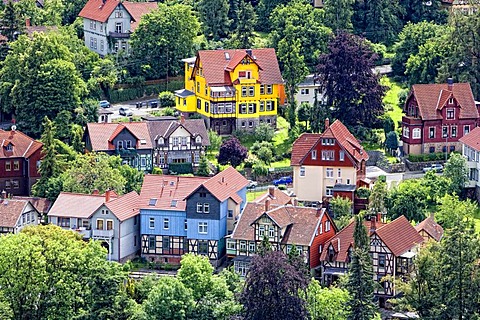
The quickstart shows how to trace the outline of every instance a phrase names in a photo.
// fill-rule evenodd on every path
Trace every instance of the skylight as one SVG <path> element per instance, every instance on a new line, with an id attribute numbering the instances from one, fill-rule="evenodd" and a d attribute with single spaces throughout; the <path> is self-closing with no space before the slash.
<path id="1" fill-rule="evenodd" d="M 145 145 L 146 143 L 146 139 L 140 139 L 140 144 Z"/>
<path id="2" fill-rule="evenodd" d="M 149 206 L 155 206 L 156 205 L 157 199 L 155 198 L 153 198 L 149 200 Z"/>
<path id="3" fill-rule="evenodd" d="M 176 207 L 177 203 L 177 200 L 172 200 L 171 203 L 171 207 Z"/>

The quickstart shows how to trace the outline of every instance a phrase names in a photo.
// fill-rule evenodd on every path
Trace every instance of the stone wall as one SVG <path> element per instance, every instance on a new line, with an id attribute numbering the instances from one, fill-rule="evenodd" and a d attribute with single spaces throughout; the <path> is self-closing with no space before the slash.
<path id="1" fill-rule="evenodd" d="M 445 162 L 444 160 L 421 162 L 412 162 L 407 159 L 405 159 L 405 163 L 407 168 L 411 171 L 422 171 L 423 169 L 424 168 L 433 164 L 442 164 L 442 166 Z"/>
<path id="2" fill-rule="evenodd" d="M 288 170 L 269 172 L 266 176 L 262 176 L 254 177 L 251 168 L 245 168 L 244 171 L 244 175 L 247 179 L 256 181 L 259 183 L 267 183 L 284 176 L 289 176 L 293 178 L 293 167 Z"/>
<path id="3" fill-rule="evenodd" d="M 382 151 L 374 150 L 372 151 L 366 151 L 369 155 L 369 160 L 367 161 L 367 165 L 370 166 L 376 166 L 388 173 L 394 173 L 405 172 L 405 164 L 403 163 L 399 163 L 393 164 L 389 162 Z"/>

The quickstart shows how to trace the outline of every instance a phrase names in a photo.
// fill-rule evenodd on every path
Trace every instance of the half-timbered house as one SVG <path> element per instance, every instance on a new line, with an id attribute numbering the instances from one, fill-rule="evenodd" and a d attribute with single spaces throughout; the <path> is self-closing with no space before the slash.
<path id="1" fill-rule="evenodd" d="M 444 232 L 442 226 L 437 223 L 434 218 L 434 214 L 432 214 L 415 226 L 415 228 L 419 234 L 424 238 L 425 243 L 431 240 L 438 242 L 442 239 Z"/>

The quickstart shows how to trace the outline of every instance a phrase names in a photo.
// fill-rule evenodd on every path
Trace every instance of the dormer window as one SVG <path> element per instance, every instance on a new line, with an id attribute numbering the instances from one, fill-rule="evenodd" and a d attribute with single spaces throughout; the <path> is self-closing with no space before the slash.
<path id="1" fill-rule="evenodd" d="M 8 144 L 5 148 L 6 148 L 6 151 L 13 151 L 13 145 L 12 144 Z"/>
<path id="2" fill-rule="evenodd" d="M 132 142 L 130 140 L 126 140 L 125 143 L 125 148 L 128 148 L 126 149 L 131 148 L 132 148 Z"/>
<path id="3" fill-rule="evenodd" d="M 121 141 L 117 141 L 117 149 L 123 149 L 124 145 L 123 147 L 123 141 L 119 140 Z"/>
<path id="4" fill-rule="evenodd" d="M 140 143 L 141 145 L 145 145 L 146 143 L 146 139 L 140 139 Z"/>
<path id="5" fill-rule="evenodd" d="M 446 112 L 447 119 L 454 119 L 455 117 L 455 111 L 452 107 L 451 109 L 447 109 L 447 114 Z"/>
<path id="6" fill-rule="evenodd" d="M 163 145 L 164 143 L 164 139 L 165 138 L 162 137 L 158 138 L 158 143 L 159 145 Z"/>
<path id="7" fill-rule="evenodd" d="M 196 144 L 197 143 L 201 143 L 202 141 L 202 140 L 201 136 L 197 136 L 195 139 Z"/>
<path id="8" fill-rule="evenodd" d="M 329 262 L 333 262 L 334 260 L 335 252 L 332 246 L 330 246 L 328 250 L 328 260 Z"/>
<path id="9" fill-rule="evenodd" d="M 448 103 L 450 105 L 452 105 L 454 103 L 454 99 L 451 97 L 450 96 Z"/>

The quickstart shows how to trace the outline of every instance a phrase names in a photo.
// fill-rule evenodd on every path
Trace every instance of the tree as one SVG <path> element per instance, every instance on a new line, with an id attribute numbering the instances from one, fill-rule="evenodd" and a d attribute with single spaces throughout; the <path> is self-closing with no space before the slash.
<path id="1" fill-rule="evenodd" d="M 347 290 L 334 287 L 326 288 L 321 287 L 318 281 L 313 278 L 308 285 L 306 297 L 307 297 L 307 307 L 311 320 L 331 320 L 346 319 L 348 313 L 345 307 L 350 298 Z"/>
<path id="2" fill-rule="evenodd" d="M 375 183 L 372 191 L 369 198 L 369 211 L 371 215 L 376 215 L 379 213 L 386 213 L 385 203 L 385 199 L 387 194 L 387 186 L 385 182 L 380 179 L 378 179 Z"/>
<path id="3" fill-rule="evenodd" d="M 201 176 L 207 177 L 210 176 L 210 170 L 208 161 L 205 155 L 201 155 L 199 165 L 197 170 L 196 175 Z"/>
<path id="4" fill-rule="evenodd" d="M 353 204 L 351 200 L 343 197 L 338 196 L 331 199 L 330 202 L 331 209 L 333 213 L 333 217 L 336 225 L 339 229 L 339 230 L 348 225 L 353 214 L 352 210 Z"/>
<path id="5" fill-rule="evenodd" d="M 441 200 L 444 196 L 450 192 L 451 184 L 451 179 L 446 178 L 442 175 L 438 175 L 434 170 L 429 170 L 424 176 L 421 180 L 421 187 L 427 189 L 427 204 L 430 206 L 434 206 L 441 202 Z"/>
<path id="6" fill-rule="evenodd" d="M 275 28 L 269 24 L 269 19 L 273 10 L 277 7 L 282 4 L 287 4 L 290 0 L 259 0 L 256 8 L 256 12 L 258 17 L 257 24 L 257 30 L 267 32 Z"/>
<path id="7" fill-rule="evenodd" d="M 143 75 L 148 78 L 162 78 L 176 75 L 183 70 L 183 64 L 181 64 L 181 58 L 193 55 L 194 40 L 200 28 L 200 25 L 190 6 L 180 4 L 170 5 L 159 3 L 159 8 L 143 16 L 140 23 L 131 37 L 131 45 L 133 53 L 133 60 L 141 61 L 135 70 L 138 73 Z"/>
<path id="8" fill-rule="evenodd" d="M 450 191 L 459 195 L 465 186 L 465 184 L 468 180 L 468 169 L 467 165 L 466 160 L 461 154 L 455 153 L 451 153 L 449 158 L 445 165 L 444 173 L 444 177 L 451 180 Z"/>
<path id="9" fill-rule="evenodd" d="M 214 151 L 219 150 L 220 147 L 222 142 L 222 138 L 216 132 L 212 130 L 209 130 L 208 133 L 209 140 L 210 144 L 207 148 L 207 151 L 210 152 Z"/>
<path id="10" fill-rule="evenodd" d="M 372 259 L 369 254 L 370 244 L 368 234 L 361 215 L 357 215 L 355 220 L 354 239 L 354 248 L 352 254 L 352 258 L 348 274 L 348 280 L 346 285 L 350 298 L 347 303 L 349 309 L 349 313 L 347 319 L 352 320 L 370 320 L 374 318 L 376 314 L 376 308 L 373 302 L 375 281 L 373 279 L 373 272 Z"/>
<path id="11" fill-rule="evenodd" d="M 261 123 L 255 128 L 254 133 L 256 141 L 266 141 L 270 142 L 272 141 L 275 134 L 275 130 L 274 129 L 270 124 L 266 123 Z"/>
<path id="12" fill-rule="evenodd" d="M 353 6 L 354 0 L 324 0 L 325 20 L 325 25 L 330 28 L 335 32 L 340 30 L 351 31 L 353 30 L 352 20 L 351 19 L 353 15 Z"/>
<path id="13" fill-rule="evenodd" d="M 267 320 L 278 319 L 306 319 L 307 315 L 306 304 L 304 300 L 299 296 L 299 292 L 306 290 L 308 283 L 308 279 L 302 271 L 289 264 L 287 256 L 282 251 L 272 251 L 267 253 L 263 256 L 257 255 L 252 258 L 248 274 L 247 274 L 243 291 L 240 296 L 240 301 L 243 305 L 244 309 L 244 316 L 246 320 L 253 319 L 263 319 Z"/>
<path id="14" fill-rule="evenodd" d="M 160 92 L 158 96 L 159 104 L 162 108 L 168 107 L 172 108 L 175 107 L 175 97 L 173 93 L 169 91 L 163 91 L 165 92 Z"/>
<path id="15" fill-rule="evenodd" d="M 410 180 L 406 180 L 400 183 L 398 187 L 393 189 L 388 192 L 386 202 L 387 214 L 390 219 L 395 219 L 403 215 L 410 221 L 414 221 L 419 222 L 423 220 L 425 216 L 429 191 L 422 183 L 420 180 L 412 179 Z"/>
<path id="16" fill-rule="evenodd" d="M 14 41 L 17 35 L 23 32 L 25 24 L 23 22 L 16 7 L 15 6 L 13 1 L 8 1 L 5 7 L 1 16 L 0 24 L 2 31 L 2 35 L 8 38 L 8 42 Z"/>
<path id="17" fill-rule="evenodd" d="M 118 80 L 118 73 L 114 61 L 108 56 L 98 60 L 95 64 L 92 71 L 90 80 L 92 80 L 88 83 L 92 86 L 99 86 L 107 100 L 110 100 L 110 91 L 117 82 Z"/>
<path id="18" fill-rule="evenodd" d="M 310 128 L 313 133 L 319 133 L 323 131 L 324 124 L 324 120 L 328 118 L 329 116 L 328 110 L 326 106 L 321 102 L 318 99 L 318 93 L 316 93 L 314 99 L 314 103 L 312 107 L 312 109 L 310 113 Z"/>
<path id="19" fill-rule="evenodd" d="M 307 129 L 308 125 L 308 121 L 309 121 L 311 117 L 312 107 L 308 102 L 302 102 L 298 108 L 297 109 L 297 116 L 299 121 L 304 122 L 305 122 L 305 126 Z"/>
<path id="20" fill-rule="evenodd" d="M 428 3 L 421 0 L 400 0 L 399 3 L 403 10 L 402 10 L 404 14 L 403 19 L 406 22 L 410 22 L 417 23 L 423 21 L 432 21 L 437 24 L 443 24 L 447 22 L 448 14 L 447 10 L 444 7 L 441 0 L 433 0 Z"/>
<path id="21" fill-rule="evenodd" d="M 258 141 L 254 143 L 250 149 L 251 153 L 255 155 L 255 156 L 266 164 L 270 164 L 273 158 L 274 152 L 275 154 L 275 149 L 274 145 L 270 142 L 265 141 L 259 142 Z"/>
<path id="22" fill-rule="evenodd" d="M 77 233 L 62 229 L 56 226 L 50 225 L 24 228 L 21 233 L 13 235 L 7 235 L 0 238 L 0 282 L 2 302 L 8 302 L 10 308 L 14 315 L 13 319 L 23 320 L 60 319 L 72 319 L 81 315 L 86 319 L 104 319 L 101 314 L 112 309 L 116 298 L 123 282 L 127 280 L 127 276 L 119 264 L 106 261 L 105 256 L 106 252 L 98 241 L 84 242 Z"/>
<path id="23" fill-rule="evenodd" d="M 474 219 L 474 214 L 477 209 L 476 205 L 472 202 L 470 200 L 462 201 L 455 195 L 450 195 L 446 194 L 439 200 L 440 204 L 437 208 L 435 215 L 436 221 L 445 229 L 450 229 L 454 227 L 456 220 L 463 219 Z M 456 210 L 451 210 L 454 208 Z"/>
<path id="24" fill-rule="evenodd" d="M 140 190 L 142 186 L 144 177 L 144 173 L 126 164 L 124 164 L 118 167 L 120 174 L 125 180 L 125 193 L 128 193 L 132 191 L 137 191 L 135 192 L 140 193 Z"/>
<path id="25" fill-rule="evenodd" d="M 249 48 L 253 47 L 255 38 L 254 28 L 256 23 L 256 14 L 253 7 L 251 3 L 247 2 L 244 0 L 239 0 L 238 8 L 235 12 L 235 18 L 236 24 L 234 31 L 233 31 L 231 40 L 233 48 Z"/>
<path id="26" fill-rule="evenodd" d="M 229 29 L 231 21 L 228 17 L 229 8 L 229 4 L 228 0 L 200 0 L 197 5 L 197 10 L 199 14 L 199 18 L 203 28 L 203 31 L 207 39 L 211 39 L 217 41 L 227 36 Z"/>
<path id="27" fill-rule="evenodd" d="M 218 156 L 217 157 L 219 164 L 225 165 L 229 164 L 234 167 L 238 166 L 246 159 L 248 155 L 248 151 L 240 142 L 236 137 L 232 137 L 229 139 L 224 141 L 220 147 Z"/>
<path id="28" fill-rule="evenodd" d="M 261 256 L 264 257 L 267 253 L 272 252 L 273 249 L 268 237 L 267 236 L 265 233 L 264 235 L 261 242 L 260 243 L 257 247 L 257 251 L 256 253 Z"/>
<path id="29" fill-rule="evenodd" d="M 386 138 L 388 133 L 395 130 L 395 124 L 392 118 L 389 115 L 384 118 L 383 127 L 385 138 Z"/>
<path id="30" fill-rule="evenodd" d="M 396 132 L 394 131 L 390 131 L 386 136 L 385 144 L 385 148 L 391 152 L 397 150 L 399 144 L 398 141 L 398 136 Z"/>
<path id="31" fill-rule="evenodd" d="M 334 117 L 342 121 L 345 125 L 349 126 L 361 125 L 365 127 L 371 127 L 378 123 L 380 117 L 384 112 L 383 104 L 382 100 L 386 90 L 384 86 L 380 85 L 378 75 L 374 74 L 372 70 L 375 58 L 371 52 L 363 39 L 340 31 L 336 36 L 329 44 L 329 53 L 320 55 L 319 64 L 317 67 L 318 77 L 321 87 L 324 91 L 328 107 L 333 108 L 333 113 Z"/>

